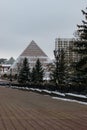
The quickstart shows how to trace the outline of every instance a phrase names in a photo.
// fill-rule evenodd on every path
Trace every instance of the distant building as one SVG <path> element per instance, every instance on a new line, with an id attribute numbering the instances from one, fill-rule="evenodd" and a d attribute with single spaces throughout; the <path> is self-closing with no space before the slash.
<path id="1" fill-rule="evenodd" d="M 9 64 L 12 65 L 15 61 L 15 60 L 12 56 L 10 59 L 5 62 L 5 64 Z"/>
<path id="2" fill-rule="evenodd" d="M 10 69 L 12 70 L 12 74 L 15 75 L 13 74 L 17 74 L 18 70 L 19 69 L 20 69 L 21 64 L 22 64 L 25 57 L 28 59 L 29 65 L 29 66 L 31 69 L 35 66 L 37 59 L 39 59 L 46 73 L 46 76 L 44 77 L 48 77 L 47 74 L 48 76 L 47 70 L 47 66 L 50 62 L 51 63 L 50 57 L 49 59 L 48 56 L 44 53 L 46 52 L 42 52 L 44 51 L 33 41 L 31 41 L 31 42 L 27 47 L 21 54 L 14 63 L 11 67 Z"/>
<path id="3" fill-rule="evenodd" d="M 1 58 L 0 59 L 0 64 L 5 64 L 6 63 L 7 59 Z"/>
<path id="4" fill-rule="evenodd" d="M 11 66 L 14 62 L 15 61 L 13 57 L 12 56 L 9 60 L 5 59 L 1 58 L 3 59 L 0 59 L 0 76 L 6 74 L 10 68 Z"/>
<path id="5" fill-rule="evenodd" d="M 59 50 L 63 49 L 65 53 L 65 59 L 68 65 L 73 62 L 77 62 L 79 57 L 74 51 L 72 51 L 74 47 L 74 43 L 75 39 L 71 38 L 56 38 L 55 41 L 55 50 L 61 51 Z"/>
<path id="6" fill-rule="evenodd" d="M 0 64 L 0 76 L 7 73 L 11 66 L 11 64 Z"/>

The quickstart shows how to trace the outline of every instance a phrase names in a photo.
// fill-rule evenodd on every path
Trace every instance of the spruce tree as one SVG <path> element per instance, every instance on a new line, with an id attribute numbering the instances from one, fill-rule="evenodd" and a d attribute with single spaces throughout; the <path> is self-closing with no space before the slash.
<path id="1" fill-rule="evenodd" d="M 82 11 L 83 15 L 85 16 L 85 20 L 82 20 L 82 24 L 81 25 L 77 25 L 77 29 L 78 28 L 76 32 L 77 36 L 77 37 L 74 44 L 75 45 L 74 50 L 75 53 L 78 54 L 79 58 L 77 62 L 76 63 L 76 68 L 75 66 L 76 70 L 75 73 L 76 71 L 77 81 L 79 84 L 83 84 L 83 83 L 87 84 L 87 80 L 86 82 L 87 78 L 87 14 L 83 9 Z"/>
<path id="2" fill-rule="evenodd" d="M 54 84 L 60 84 L 64 83 L 65 77 L 65 69 L 66 71 L 65 62 L 65 53 L 63 49 L 62 49 L 59 51 L 57 52 L 59 53 L 57 58 L 55 58 L 55 63 L 54 61 L 55 65 L 53 72 L 52 70 L 51 76 L 52 80 L 56 83 Z"/>
<path id="3" fill-rule="evenodd" d="M 56 84 L 60 83 L 59 82 L 59 65 L 58 61 L 55 61 L 54 64 L 54 68 L 51 73 L 50 76 L 51 80 Z"/>
<path id="4" fill-rule="evenodd" d="M 43 82 L 44 71 L 41 63 L 39 59 L 37 59 L 35 66 L 35 71 L 34 69 L 35 73 L 35 81 L 36 83 L 40 83 Z"/>
<path id="5" fill-rule="evenodd" d="M 66 69 L 65 60 L 65 53 L 63 49 L 61 49 L 60 57 L 59 62 L 59 75 L 58 73 L 59 77 L 59 82 L 60 84 L 64 83 L 65 79 L 65 73 Z"/>
<path id="6" fill-rule="evenodd" d="M 34 84 L 36 81 L 36 72 L 35 67 L 32 68 L 31 76 L 31 80 Z"/>
<path id="7" fill-rule="evenodd" d="M 19 72 L 18 79 L 19 84 L 20 83 L 24 83 L 25 84 L 29 82 L 31 77 L 30 76 L 30 70 L 28 60 L 27 58 L 24 58 L 22 66 Z"/>

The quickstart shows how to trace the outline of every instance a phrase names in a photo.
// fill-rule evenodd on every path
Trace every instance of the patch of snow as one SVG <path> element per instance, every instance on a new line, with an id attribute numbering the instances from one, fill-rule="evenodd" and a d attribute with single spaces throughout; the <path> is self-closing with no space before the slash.
<path id="1" fill-rule="evenodd" d="M 45 90 L 41 90 L 44 92 L 51 94 L 51 91 Z"/>
<path id="2" fill-rule="evenodd" d="M 39 89 L 35 89 L 36 91 L 41 92 L 43 91 Z"/>
<path id="3" fill-rule="evenodd" d="M 76 97 L 87 98 L 85 95 L 81 95 L 70 93 L 66 93 L 66 95 L 75 96 Z"/>
<path id="4" fill-rule="evenodd" d="M 56 91 L 52 91 L 52 93 L 57 95 L 66 96 L 64 95 L 66 94 L 62 93 Z"/>
<path id="5" fill-rule="evenodd" d="M 75 100 L 68 99 L 64 98 L 52 97 L 52 99 L 63 100 L 64 101 L 73 102 L 85 105 L 87 105 L 87 102 L 83 102 Z"/>
<path id="6" fill-rule="evenodd" d="M 11 86 L 11 88 L 18 89 L 20 88 L 16 86 Z"/>
<path id="7" fill-rule="evenodd" d="M 29 90 L 31 90 L 27 87 L 24 89 Z"/>
<path id="8" fill-rule="evenodd" d="M 35 91 L 35 89 L 34 88 L 30 88 L 30 90 Z"/>

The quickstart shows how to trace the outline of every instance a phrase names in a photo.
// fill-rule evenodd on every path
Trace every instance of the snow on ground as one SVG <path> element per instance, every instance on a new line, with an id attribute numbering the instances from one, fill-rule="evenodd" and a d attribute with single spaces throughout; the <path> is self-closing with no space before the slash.
<path id="1" fill-rule="evenodd" d="M 63 93 L 61 93 L 56 91 L 52 91 L 52 93 L 57 95 L 64 96 L 66 95 Z"/>
<path id="2" fill-rule="evenodd" d="M 42 92 L 45 92 L 51 94 L 51 91 L 50 91 L 43 89 Z"/>
<path id="3" fill-rule="evenodd" d="M 76 97 L 87 98 L 87 96 L 83 95 L 81 95 L 70 93 L 65 93 L 65 95 L 75 96 Z"/>
<path id="4" fill-rule="evenodd" d="M 20 90 L 25 90 L 30 91 L 28 90 L 32 91 L 36 91 L 42 93 L 40 92 L 44 92 L 48 94 L 48 95 L 51 94 L 55 94 L 55 97 L 52 97 L 52 99 L 56 99 L 65 101 L 74 102 L 82 104 L 87 105 L 87 102 L 84 102 L 71 99 L 66 99 L 67 94 L 69 97 L 69 95 L 73 97 L 75 97 L 87 99 L 87 96 L 83 95 L 81 95 L 70 93 L 63 93 L 56 91 L 50 91 L 45 89 L 41 89 L 33 88 L 23 87 L 11 86 L 11 88 L 22 89 Z M 57 96 L 62 96 L 62 98 L 61 98 Z M 63 97 L 64 97 L 64 98 L 63 99 Z"/>
<path id="5" fill-rule="evenodd" d="M 41 89 L 35 89 L 35 91 L 39 92 L 43 92 L 42 91 Z"/>
<path id="6" fill-rule="evenodd" d="M 83 102 L 75 100 L 63 98 L 56 97 L 52 97 L 52 99 L 63 100 L 63 101 L 74 102 L 85 105 L 87 105 L 87 103 L 85 102 Z"/>

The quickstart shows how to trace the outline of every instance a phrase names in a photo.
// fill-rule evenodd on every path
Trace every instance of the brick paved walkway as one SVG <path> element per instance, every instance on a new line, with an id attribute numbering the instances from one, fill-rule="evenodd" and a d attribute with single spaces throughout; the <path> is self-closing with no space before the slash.
<path id="1" fill-rule="evenodd" d="M 66 102 L 52 99 L 50 96 L 46 96 L 39 94 L 31 92 L 23 91 L 9 88 L 1 87 L 0 88 L 0 130 L 87 130 L 87 105 L 83 105 L 76 103 Z"/>

